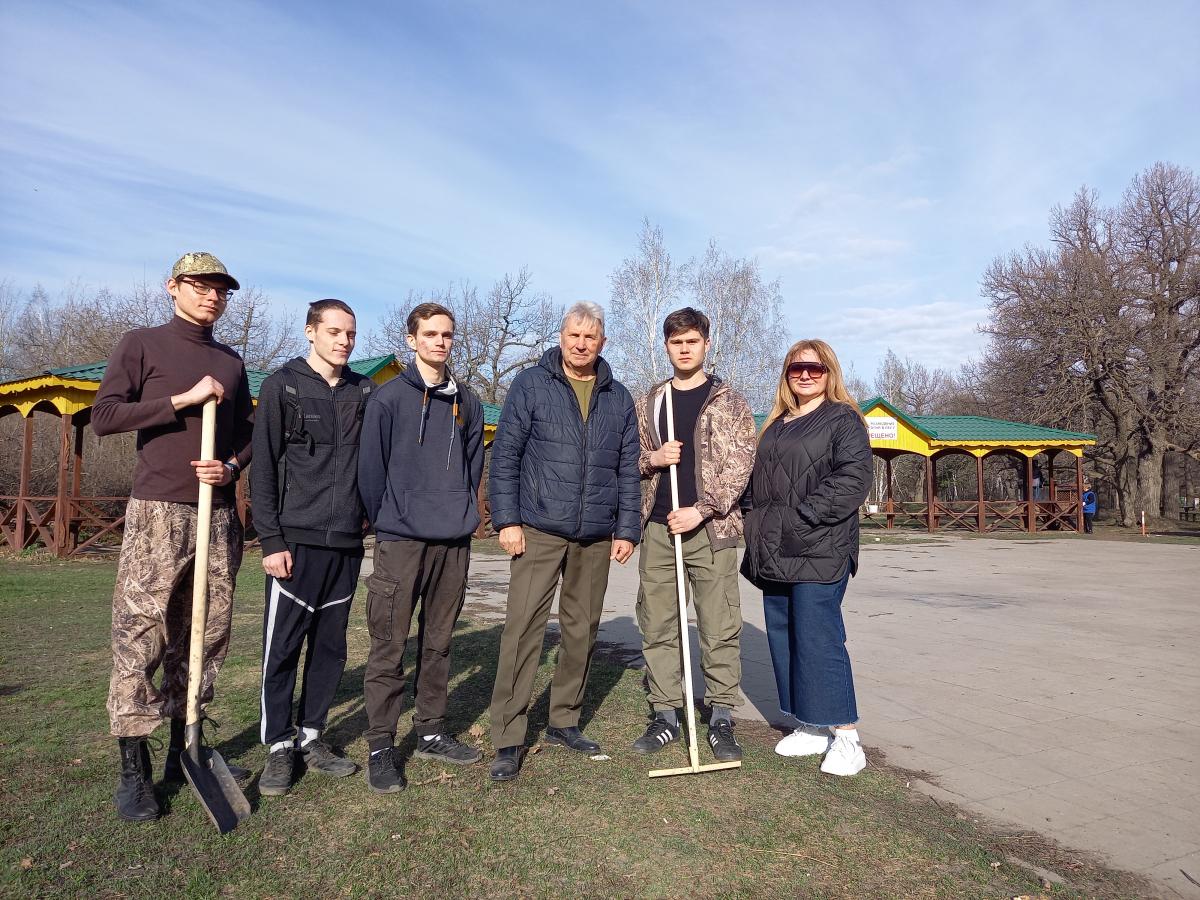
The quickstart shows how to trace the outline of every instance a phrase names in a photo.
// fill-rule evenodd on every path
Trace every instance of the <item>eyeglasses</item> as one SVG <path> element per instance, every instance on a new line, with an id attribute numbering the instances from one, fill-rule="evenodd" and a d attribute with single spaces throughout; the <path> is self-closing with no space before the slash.
<path id="1" fill-rule="evenodd" d="M 199 295 L 203 297 L 213 293 L 219 301 L 227 301 L 233 292 L 230 288 L 219 288 L 190 279 L 184 278 L 179 278 L 178 281 L 187 284 Z"/>
<path id="2" fill-rule="evenodd" d="M 812 379 L 816 379 L 828 373 L 829 370 L 827 366 L 819 362 L 798 361 L 790 363 L 787 367 L 786 371 L 787 377 L 802 377 L 806 375 Z"/>

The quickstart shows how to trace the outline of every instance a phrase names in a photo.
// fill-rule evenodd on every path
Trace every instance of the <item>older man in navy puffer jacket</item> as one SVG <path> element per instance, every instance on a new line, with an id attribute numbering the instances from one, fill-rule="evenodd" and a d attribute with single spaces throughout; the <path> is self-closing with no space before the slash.
<path id="1" fill-rule="evenodd" d="M 600 745 L 584 736 L 577 726 L 612 560 L 625 564 L 641 536 L 639 438 L 632 397 L 599 354 L 604 344 L 603 310 L 594 303 L 577 303 L 565 313 L 558 346 L 546 352 L 538 364 L 519 373 L 507 395 L 493 447 L 489 483 L 492 517 L 502 547 L 513 557 L 506 617 L 491 707 L 492 741 L 498 752 L 490 776 L 500 782 L 518 775 L 527 730 L 527 715 L 548 616 L 561 574 L 559 659 L 552 684 L 546 741 L 589 754 L 599 753 Z"/>

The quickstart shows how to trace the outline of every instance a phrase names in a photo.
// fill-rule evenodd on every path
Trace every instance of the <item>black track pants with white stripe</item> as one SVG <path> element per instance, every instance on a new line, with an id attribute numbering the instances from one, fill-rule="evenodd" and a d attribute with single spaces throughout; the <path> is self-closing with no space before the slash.
<path id="1" fill-rule="evenodd" d="M 302 545 L 289 545 L 293 560 L 291 579 L 281 580 L 268 575 L 266 581 L 261 708 L 261 740 L 268 745 L 295 737 L 292 713 L 294 692 L 301 652 L 307 645 L 297 720 L 298 724 L 323 731 L 347 658 L 346 632 L 349 613 L 362 561 L 362 551 Z"/>

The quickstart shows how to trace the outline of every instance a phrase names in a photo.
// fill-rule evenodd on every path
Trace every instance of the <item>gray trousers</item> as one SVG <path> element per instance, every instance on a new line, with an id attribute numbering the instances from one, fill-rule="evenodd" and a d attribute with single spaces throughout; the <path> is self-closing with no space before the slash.
<path id="1" fill-rule="evenodd" d="M 490 709 L 492 743 L 496 749 L 522 745 L 526 738 L 529 708 L 545 630 L 560 575 L 562 586 L 559 607 L 560 648 L 550 696 L 549 724 L 553 727 L 577 726 L 608 581 L 612 540 L 608 538 L 589 542 L 573 541 L 524 526 L 526 552 L 512 560 L 505 626 L 502 634 L 496 678 Z"/>

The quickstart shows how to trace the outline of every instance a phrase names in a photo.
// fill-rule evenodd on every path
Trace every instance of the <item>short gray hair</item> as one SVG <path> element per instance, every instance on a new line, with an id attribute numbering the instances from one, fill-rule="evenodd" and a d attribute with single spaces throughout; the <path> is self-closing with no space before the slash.
<path id="1" fill-rule="evenodd" d="M 580 301 L 570 306 L 565 312 L 560 324 L 560 333 L 564 332 L 569 322 L 578 320 L 588 324 L 599 323 L 601 338 L 605 333 L 605 316 L 603 308 L 597 303 L 586 301 Z"/>

